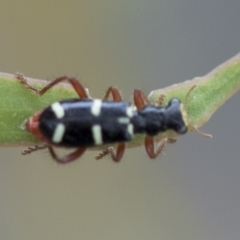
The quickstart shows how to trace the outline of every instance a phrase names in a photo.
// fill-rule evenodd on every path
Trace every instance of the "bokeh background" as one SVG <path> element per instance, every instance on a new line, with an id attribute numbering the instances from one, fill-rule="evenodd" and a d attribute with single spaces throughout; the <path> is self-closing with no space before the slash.
<path id="1" fill-rule="evenodd" d="M 57 165 L 46 151 L 38 152 L 25 157 L 20 155 L 22 148 L 0 148 L 0 239 L 14 240 L 71 239 L 112 239 L 117 240 L 128 239 L 147 240 L 164 239 L 203 240 L 240 239 L 240 186 L 239 115 L 240 97 L 238 93 L 223 106 L 201 130 L 213 134 L 213 139 L 206 139 L 193 132 L 181 137 L 176 144 L 167 147 L 162 155 L 156 160 L 149 160 L 143 147 L 127 150 L 120 164 L 115 164 L 108 158 L 98 161 L 93 160 L 95 153 L 88 151 L 80 160 L 65 166 Z M 170 0 L 76 1 L 23 1 L 1 0 L 0 5 L 0 71 L 11 73 L 19 71 L 30 77 L 51 80 L 60 75 L 65 74 L 77 76 L 90 91 L 93 96 L 101 97 L 107 88 L 112 85 L 121 89 L 124 99 L 130 101 L 134 88 L 139 88 L 147 94 L 152 90 L 160 88 L 205 74 L 240 51 L 240 0 L 179 1 Z"/>

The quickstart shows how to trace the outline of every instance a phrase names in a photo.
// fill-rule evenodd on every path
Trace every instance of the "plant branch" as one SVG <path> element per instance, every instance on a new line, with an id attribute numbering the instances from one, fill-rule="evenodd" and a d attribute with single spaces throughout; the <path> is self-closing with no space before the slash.
<path id="1" fill-rule="evenodd" d="M 161 89 L 152 91 L 149 96 L 150 103 L 155 104 L 163 95 L 165 96 L 163 104 L 168 102 L 172 98 L 178 98 L 185 103 L 187 91 L 194 85 L 198 85 L 190 94 L 185 106 L 187 110 L 190 127 L 190 130 L 199 128 L 205 124 L 211 117 L 214 113 L 219 108 L 240 89 L 240 53 L 204 76 L 196 78 Z M 11 146 L 32 145 L 38 142 L 31 134 L 21 129 L 22 123 L 37 111 L 42 109 L 56 101 L 64 99 L 78 97 L 73 88 L 68 84 L 59 84 L 42 96 L 37 95 L 25 88 L 14 75 L 4 73 L 0 73 L 0 146 Z M 27 78 L 28 83 L 37 88 L 41 89 L 48 81 L 42 80 Z M 137 135 L 135 139 L 128 143 L 128 147 L 133 147 L 142 144 L 143 135 Z M 159 138 L 168 137 L 175 137 L 176 133 L 172 131 L 168 131 L 160 135 Z M 105 150 L 105 147 L 100 148 Z"/>

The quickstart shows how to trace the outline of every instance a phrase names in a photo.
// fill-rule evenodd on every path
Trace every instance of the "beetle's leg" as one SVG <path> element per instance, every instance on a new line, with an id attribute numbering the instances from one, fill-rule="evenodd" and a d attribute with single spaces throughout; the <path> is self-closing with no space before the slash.
<path id="1" fill-rule="evenodd" d="M 158 99 L 156 103 L 156 106 L 162 106 L 165 98 L 165 95 L 163 94 L 161 94 Z"/>
<path id="2" fill-rule="evenodd" d="M 44 87 L 40 90 L 35 89 L 35 88 L 28 84 L 26 79 L 22 74 L 18 73 L 16 74 L 16 78 L 20 80 L 27 88 L 31 90 L 37 94 L 42 95 L 55 85 L 59 83 L 60 82 L 67 80 L 72 86 L 75 90 L 81 99 L 82 98 L 88 98 L 88 95 L 85 89 L 82 85 L 76 78 L 72 77 L 63 76 L 56 79 L 51 82 Z"/>
<path id="3" fill-rule="evenodd" d="M 48 147 L 47 145 L 36 145 L 34 146 L 28 147 L 28 148 L 22 151 L 22 155 L 26 155 L 32 153 L 32 152 L 44 149 Z"/>
<path id="4" fill-rule="evenodd" d="M 117 148 L 116 153 L 114 147 L 110 147 L 108 148 L 109 154 L 110 154 L 113 161 L 118 162 L 120 161 L 124 153 L 125 149 L 125 143 L 119 143 Z"/>
<path id="5" fill-rule="evenodd" d="M 148 154 L 150 158 L 156 158 L 161 152 L 164 148 L 167 142 L 168 142 L 168 138 L 164 138 L 160 140 L 157 148 L 155 152 L 154 147 L 154 137 L 146 135 L 145 140 L 145 147 Z"/>
<path id="6" fill-rule="evenodd" d="M 142 91 L 138 90 L 134 90 L 134 103 L 138 110 L 142 109 L 146 104 L 150 104 L 150 103 L 147 97 Z"/>
<path id="7" fill-rule="evenodd" d="M 177 142 L 177 139 L 175 138 L 167 138 L 167 143 L 168 143 L 172 144 Z"/>
<path id="8" fill-rule="evenodd" d="M 109 155 L 109 148 L 106 149 L 102 151 L 97 155 L 95 157 L 96 160 L 99 160 L 103 158 L 107 155 Z"/>
<path id="9" fill-rule="evenodd" d="M 47 146 L 51 155 L 55 161 L 61 164 L 65 164 L 73 161 L 77 158 L 79 157 L 85 152 L 86 148 L 79 148 L 73 152 L 63 157 L 58 157 L 54 150 L 52 146 Z"/>
<path id="10" fill-rule="evenodd" d="M 98 160 L 109 154 L 110 154 L 113 161 L 118 162 L 120 161 L 124 153 L 125 147 L 125 143 L 119 143 L 117 149 L 117 151 L 115 151 L 114 147 L 109 147 L 105 150 L 104 150 L 95 157 L 96 160 Z"/>
<path id="11" fill-rule="evenodd" d="M 107 100 L 109 98 L 110 94 L 112 94 L 113 100 L 116 101 L 121 101 L 122 99 L 120 93 L 117 88 L 111 87 L 109 87 L 105 94 L 105 97 L 104 95 L 103 100 Z"/>
<path id="12" fill-rule="evenodd" d="M 24 84 L 26 88 L 32 91 L 37 94 L 38 90 L 30 85 L 28 83 L 26 79 L 22 73 L 18 72 L 15 74 L 15 76 L 19 81 L 20 79 L 20 83 Z"/>

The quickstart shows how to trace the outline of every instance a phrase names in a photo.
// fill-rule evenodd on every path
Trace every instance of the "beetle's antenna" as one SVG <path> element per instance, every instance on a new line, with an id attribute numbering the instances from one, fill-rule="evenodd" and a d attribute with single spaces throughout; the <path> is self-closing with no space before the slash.
<path id="1" fill-rule="evenodd" d="M 187 93 L 185 97 L 185 104 L 186 106 L 190 93 L 198 86 L 196 84 L 192 86 Z"/>
<path id="2" fill-rule="evenodd" d="M 212 138 L 212 135 L 210 134 L 205 133 L 201 132 L 198 128 L 193 126 L 194 125 L 189 124 L 189 125 L 188 127 L 192 130 L 203 136 L 208 138 Z M 185 100 L 184 107 L 187 113 L 186 107 L 188 99 L 190 94 L 197 86 L 198 85 L 193 85 L 189 90 L 186 95 Z"/>

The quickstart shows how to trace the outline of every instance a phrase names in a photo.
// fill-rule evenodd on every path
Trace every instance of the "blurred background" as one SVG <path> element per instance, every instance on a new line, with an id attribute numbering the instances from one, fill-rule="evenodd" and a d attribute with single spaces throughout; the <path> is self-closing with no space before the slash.
<path id="1" fill-rule="evenodd" d="M 201 130 L 213 134 L 213 139 L 207 139 L 195 133 L 191 133 L 179 138 L 177 143 L 166 147 L 163 154 L 156 160 L 149 160 L 143 146 L 127 150 L 121 162 L 117 165 L 107 157 L 98 162 L 94 160 L 95 152 L 88 151 L 82 158 L 73 163 L 63 166 L 57 165 L 45 150 L 26 156 L 20 154 L 24 148 L 0 148 L 0 239 L 36 240 L 45 239 L 86 239 L 90 240 L 95 239 L 134 239 L 141 240 L 152 239 L 205 240 L 240 239 L 240 206 L 239 115 L 240 97 L 238 93 L 223 106 Z M 121 90 L 125 100 L 130 101 L 134 88 L 139 88 L 147 94 L 152 90 L 160 88 L 205 74 L 240 51 L 240 2 L 236 0 L 182 1 L 171 0 L 75 1 L 4 1 L 0 2 L 0 71 L 10 73 L 22 72 L 28 77 L 51 80 L 63 74 L 75 75 L 90 91 L 92 96 L 101 97 L 109 86 L 116 86 Z"/>

